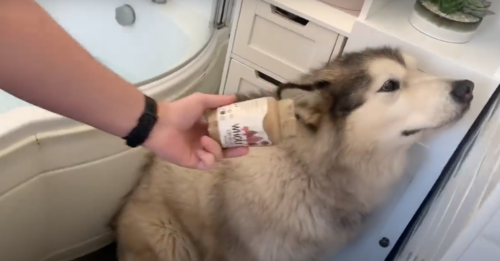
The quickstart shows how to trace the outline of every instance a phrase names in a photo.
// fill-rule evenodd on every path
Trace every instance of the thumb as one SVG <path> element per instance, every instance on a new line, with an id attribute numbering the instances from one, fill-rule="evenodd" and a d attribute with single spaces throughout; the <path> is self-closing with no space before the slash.
<path id="1" fill-rule="evenodd" d="M 213 109 L 236 102 L 236 96 L 234 95 L 225 95 L 205 94 L 200 94 L 192 97 L 195 99 L 195 104 L 199 104 L 198 105 L 201 111 L 204 111 L 208 109 Z"/>

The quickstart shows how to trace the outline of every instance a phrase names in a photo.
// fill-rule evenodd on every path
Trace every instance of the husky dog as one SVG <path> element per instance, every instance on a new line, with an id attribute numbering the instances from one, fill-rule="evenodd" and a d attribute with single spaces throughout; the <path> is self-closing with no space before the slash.
<path id="1" fill-rule="evenodd" d="M 384 201 L 387 193 L 403 176 L 408 149 L 424 134 L 459 120 L 470 106 L 474 84 L 468 80 L 454 80 L 435 77 L 419 71 L 413 58 L 403 54 L 397 49 L 382 47 L 344 54 L 322 68 L 313 70 L 298 81 L 284 84 L 273 93 L 259 93 L 252 95 L 239 95 L 240 100 L 269 96 L 294 99 L 298 123 L 297 136 L 285 140 L 277 146 L 252 148 L 247 156 L 225 160 L 212 171 L 204 171 L 187 169 L 163 162 L 152 155 L 139 182 L 114 220 L 118 243 L 118 254 L 121 261 L 300 261 L 319 260 L 332 251 L 336 252 L 352 240 L 358 233 L 365 218 Z"/>

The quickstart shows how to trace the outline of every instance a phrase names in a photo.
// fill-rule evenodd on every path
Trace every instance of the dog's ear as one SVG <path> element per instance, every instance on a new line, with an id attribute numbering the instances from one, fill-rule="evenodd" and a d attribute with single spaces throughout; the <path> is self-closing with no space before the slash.
<path id="1" fill-rule="evenodd" d="M 320 81 L 310 84 L 304 84 L 286 83 L 278 87 L 277 95 L 279 99 L 293 99 L 295 106 L 295 112 L 298 119 L 300 121 L 307 125 L 317 129 L 320 123 L 325 107 L 324 103 L 325 101 L 322 90 L 326 88 L 330 83 L 326 81 Z"/>
<path id="2" fill-rule="evenodd" d="M 405 65 L 407 68 L 416 69 L 418 68 L 417 63 L 417 62 L 416 58 L 408 54 L 409 53 L 402 52 L 401 54 L 405 63 Z"/>

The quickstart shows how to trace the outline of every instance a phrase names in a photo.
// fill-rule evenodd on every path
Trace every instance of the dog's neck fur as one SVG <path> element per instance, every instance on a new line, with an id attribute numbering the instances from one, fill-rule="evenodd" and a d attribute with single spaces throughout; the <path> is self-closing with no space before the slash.
<path id="1" fill-rule="evenodd" d="M 385 144 L 375 141 L 371 142 L 355 140 L 344 140 L 350 138 L 346 133 L 346 128 L 333 128 L 339 131 L 333 134 L 330 128 L 321 128 L 320 124 L 315 132 L 306 123 L 300 121 L 309 119 L 298 119 L 297 136 L 286 140 L 279 145 L 287 153 L 286 157 L 293 162 L 292 166 L 301 166 L 300 175 L 316 185 L 315 193 L 321 194 L 321 197 L 340 200 L 347 199 L 342 205 L 349 209 L 350 204 L 360 205 L 365 211 L 361 215 L 368 213 L 374 209 L 384 198 L 379 196 L 385 194 L 390 189 L 394 182 L 398 181 L 403 174 L 406 163 L 406 155 L 410 146 L 395 147 L 390 144 Z M 276 93 L 263 91 L 248 93 L 241 93 L 237 94 L 238 102 L 262 97 L 272 97 L 277 98 Z M 350 195 L 360 195 L 346 190 L 346 188 L 362 190 L 366 192 L 360 198 L 354 198 Z M 331 124 L 327 119 L 320 119 L 321 124 Z M 351 183 L 347 186 L 338 185 Z M 295 100 L 297 105 L 299 95 Z M 318 139 L 317 135 L 324 136 Z M 365 189 L 371 187 L 371 191 Z M 301 108 L 296 108 L 297 112 Z M 360 213 L 350 213 L 356 215 Z M 370 139 L 375 137 L 366 137 Z M 368 146 L 365 144 L 373 144 Z"/>
<path id="2" fill-rule="evenodd" d="M 321 185 L 317 188 L 317 193 L 325 194 L 327 197 L 331 196 L 345 199 L 346 195 L 360 195 L 346 190 L 345 188 L 356 189 L 358 184 L 360 189 L 366 190 L 361 198 L 350 198 L 350 202 L 346 202 L 345 206 L 349 208 L 349 204 L 363 205 L 366 213 L 372 211 L 384 198 L 377 197 L 386 193 L 403 174 L 406 160 L 406 156 L 409 146 L 395 148 L 389 144 L 385 146 L 376 142 L 370 143 L 373 145 L 367 147 L 365 141 L 361 142 L 353 140 L 346 142 L 348 136 L 343 133 L 330 133 L 322 132 L 320 128 L 316 133 L 312 133 L 305 125 L 299 123 L 297 136 L 287 140 L 281 144 L 289 159 L 299 163 L 302 168 L 303 175 Z M 337 186 L 346 183 L 350 186 Z M 319 139 L 317 135 L 324 136 Z"/>
<path id="3" fill-rule="evenodd" d="M 304 124 L 298 123 L 297 136 L 285 141 L 283 144 L 288 150 L 293 152 L 295 158 L 307 166 L 313 176 L 320 175 L 326 175 L 319 170 L 327 171 L 335 167 L 341 166 L 347 170 L 360 170 L 360 165 L 373 165 L 371 164 L 359 164 L 360 161 L 367 162 L 377 162 L 376 166 L 383 162 L 391 162 L 406 157 L 407 152 L 412 144 L 401 145 L 396 147 L 394 144 L 384 144 L 375 140 L 370 141 L 362 140 L 364 141 L 354 139 L 342 131 L 335 133 L 323 131 L 321 127 L 315 132 L 310 131 Z M 329 131 L 329 128 L 324 128 Z"/>

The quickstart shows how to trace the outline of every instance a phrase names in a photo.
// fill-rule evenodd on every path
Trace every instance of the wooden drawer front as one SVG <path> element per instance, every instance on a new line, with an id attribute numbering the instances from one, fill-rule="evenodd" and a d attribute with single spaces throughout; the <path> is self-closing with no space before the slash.
<path id="1" fill-rule="evenodd" d="M 227 78 L 225 86 L 224 94 L 232 94 L 238 92 L 247 92 L 259 89 L 269 90 L 272 91 L 276 89 L 278 84 L 284 80 L 279 77 L 268 72 L 263 72 L 259 70 L 254 69 L 234 59 L 231 59 Z"/>
<path id="2" fill-rule="evenodd" d="M 280 8 L 259 0 L 243 0 L 242 6 L 234 43 L 233 52 L 259 66 L 263 67 L 284 78 L 291 81 L 297 79 L 302 73 L 306 73 L 312 68 L 320 67 L 330 59 L 337 40 L 338 34 Z"/>

